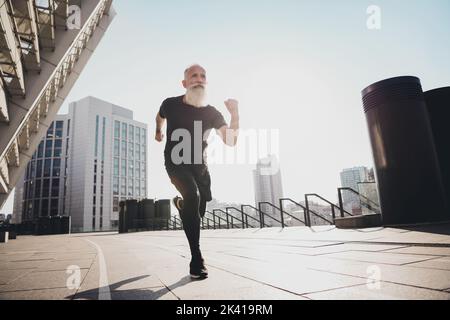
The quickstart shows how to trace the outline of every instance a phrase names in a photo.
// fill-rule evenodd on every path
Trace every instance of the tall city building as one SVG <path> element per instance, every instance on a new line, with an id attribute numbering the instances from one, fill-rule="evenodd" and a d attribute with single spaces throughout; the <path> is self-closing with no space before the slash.
<path id="1" fill-rule="evenodd" d="M 253 172 L 255 196 L 255 206 L 257 209 L 260 202 L 268 202 L 278 207 L 280 198 L 283 198 L 283 194 L 281 174 L 277 157 L 273 155 L 268 156 L 268 157 L 258 160 L 256 168 Z M 280 220 L 280 212 L 275 208 L 267 204 L 262 204 L 260 209 L 264 212 Z M 277 223 L 273 220 L 266 217 L 265 222 L 270 225 L 276 225 Z"/>
<path id="2" fill-rule="evenodd" d="M 69 105 L 69 114 L 59 115 L 48 131 L 46 138 L 42 141 L 27 168 L 22 185 L 17 187 L 14 210 L 15 216 L 21 218 L 17 222 L 28 221 L 44 216 L 71 216 L 72 232 L 80 232 L 115 229 L 118 225 L 119 202 L 128 199 L 142 199 L 147 197 L 147 125 L 133 120 L 133 112 L 126 109 L 93 97 L 88 97 Z"/>
<path id="3" fill-rule="evenodd" d="M 70 121 L 66 115 L 57 115 L 55 120 L 50 126 L 44 138 L 40 143 L 37 150 L 33 155 L 22 178 L 17 186 L 14 201 L 14 220 L 17 224 L 23 221 L 32 221 L 42 216 L 51 216 L 64 215 L 66 205 L 67 183 L 67 170 L 68 160 L 70 125 Z"/>

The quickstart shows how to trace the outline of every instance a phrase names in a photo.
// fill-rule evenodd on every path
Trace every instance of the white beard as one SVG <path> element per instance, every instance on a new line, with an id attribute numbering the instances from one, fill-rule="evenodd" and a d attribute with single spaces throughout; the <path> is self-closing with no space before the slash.
<path id="1" fill-rule="evenodd" d="M 194 85 L 187 89 L 186 96 L 185 94 L 186 103 L 193 106 L 197 107 L 201 107 L 205 106 L 206 94 L 206 89 L 203 87 L 197 87 Z"/>

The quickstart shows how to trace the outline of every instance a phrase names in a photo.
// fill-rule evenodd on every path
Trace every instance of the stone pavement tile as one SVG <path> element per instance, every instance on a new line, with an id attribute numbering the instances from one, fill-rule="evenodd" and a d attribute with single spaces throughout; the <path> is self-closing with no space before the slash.
<path id="1" fill-rule="evenodd" d="M 321 255 L 338 252 L 353 251 L 365 251 L 374 252 L 397 248 L 401 248 L 401 246 L 384 245 L 364 244 L 351 244 L 342 244 L 326 246 L 322 247 L 310 248 L 306 248 L 291 246 L 287 246 L 268 244 L 270 245 L 264 245 L 264 249 L 268 251 L 274 252 L 296 254 L 312 256 Z M 248 245 L 247 248 L 254 248 L 255 246 Z M 240 248 L 246 248 L 241 246 Z"/>
<path id="2" fill-rule="evenodd" d="M 6 285 L 21 277 L 30 272 L 30 270 L 18 270 L 11 269 L 7 270 L 0 270 L 0 285 Z"/>
<path id="3" fill-rule="evenodd" d="M 450 247 L 433 247 L 427 246 L 429 247 L 421 246 L 409 246 L 409 247 L 394 249 L 392 250 L 388 249 L 387 252 L 398 253 L 413 254 L 424 255 L 445 256 L 450 256 Z"/>
<path id="4" fill-rule="evenodd" d="M 159 287 L 163 285 L 159 279 L 155 275 L 149 274 L 146 270 L 142 270 L 140 274 L 129 274 L 123 273 L 121 277 L 119 277 L 116 272 L 113 278 L 110 274 L 108 279 L 109 281 L 109 285 L 111 290 L 137 290 L 149 288 Z"/>
<path id="5" fill-rule="evenodd" d="M 371 283 L 370 286 L 364 285 L 350 287 L 334 290 L 325 291 L 316 293 L 308 294 L 307 297 L 316 300 L 450 300 L 450 293 L 439 291 L 419 288 L 383 282 L 378 283 Z"/>
<path id="6" fill-rule="evenodd" d="M 300 295 L 311 292 L 343 287 L 365 283 L 365 279 L 358 278 L 344 275 L 331 275 L 323 272 L 312 270 L 293 264 L 287 264 L 282 261 L 277 261 L 270 263 L 253 260 L 249 260 L 241 257 L 226 256 L 210 253 L 208 260 L 208 264 L 216 268 L 230 272 L 249 279 L 274 286 Z"/>
<path id="7" fill-rule="evenodd" d="M 296 293 L 307 292 L 311 292 L 318 288 L 323 290 L 333 288 L 337 288 L 349 285 L 365 283 L 365 280 L 353 277 L 330 275 L 305 269 L 300 269 L 297 265 L 285 266 L 273 265 L 240 257 L 226 256 L 212 251 L 205 256 L 208 265 L 214 268 L 224 271 L 225 270 L 242 276 L 239 278 L 248 278 L 247 280 L 260 282 L 283 288 Z M 167 248 L 166 252 L 161 250 L 158 256 L 158 261 L 169 265 L 164 266 L 162 273 L 157 276 L 163 279 L 161 275 L 176 274 L 179 272 L 178 280 L 187 274 L 188 270 L 187 266 L 189 259 L 184 263 L 185 267 L 180 268 L 181 262 L 168 263 L 172 254 L 173 248 Z M 138 245 L 151 246 L 150 242 L 134 241 L 130 240 L 130 245 L 136 246 Z M 234 287 L 229 281 L 220 281 L 221 277 L 213 277 L 222 283 L 217 284 L 219 287 L 226 283 L 227 286 Z M 178 249 L 177 254 L 182 255 L 187 253 Z M 237 286 L 242 287 L 242 279 L 240 279 Z M 176 281 L 176 277 L 172 276 L 169 280 Z M 269 272 L 266 270 L 276 270 L 279 272 Z M 181 289 L 175 289 L 175 293 Z M 175 268 L 170 272 L 170 268 Z M 248 251 L 243 254 L 249 254 Z M 212 275 L 213 269 L 210 269 Z"/>
<path id="8" fill-rule="evenodd" d="M 39 272 L 34 271 L 29 273 L 2 287 L 1 290 L 6 291 L 29 290 L 42 289 L 63 288 L 67 288 L 67 281 L 71 274 L 67 274 L 65 271 L 61 271 Z M 79 271 L 82 279 L 86 274 L 87 270 L 83 269 Z"/>
<path id="9" fill-rule="evenodd" d="M 195 300 L 199 299 L 204 300 L 228 300 L 232 299 L 243 300 L 261 299 L 266 300 L 272 299 L 301 300 L 305 298 L 295 294 L 240 276 L 214 267 L 208 264 L 209 272 L 209 277 L 204 280 L 191 280 L 188 274 L 188 265 L 187 261 L 182 261 L 177 264 L 172 264 L 158 271 L 158 276 L 173 293 L 182 300 Z M 181 266 L 184 262 L 184 266 L 180 267 Z"/>
<path id="10" fill-rule="evenodd" d="M 332 228 L 328 227 L 321 229 L 314 229 L 306 228 L 302 227 L 297 230 L 294 228 L 286 228 L 286 234 L 280 235 L 280 238 L 283 237 L 294 239 L 298 239 L 314 241 L 318 240 L 339 241 L 363 241 L 380 238 L 386 235 L 392 234 L 393 232 L 384 228 L 373 228 L 357 230 L 343 229 L 337 229 L 333 226 Z"/>
<path id="11" fill-rule="evenodd" d="M 412 232 L 407 232 L 403 233 L 393 234 L 387 237 L 384 237 L 380 239 L 376 239 L 376 241 L 390 242 L 403 243 L 408 243 L 431 244 L 450 244 L 450 235 L 432 233 L 415 231 L 410 231 Z"/>
<path id="12" fill-rule="evenodd" d="M 69 296 L 75 292 L 75 290 L 71 290 L 67 288 L 57 288 L 53 289 L 47 289 L 27 290 L 23 290 L 7 292 L 0 292 L 0 300 L 64 300 L 68 296 Z"/>
<path id="13" fill-rule="evenodd" d="M 174 291 L 182 300 L 186 299 L 193 300 L 307 300 L 307 298 L 269 286 L 262 284 L 255 283 L 245 287 L 237 285 L 224 285 L 217 287 L 211 280 L 214 278 L 210 278 L 199 281 L 192 281 L 192 285 L 176 289 Z"/>
<path id="14" fill-rule="evenodd" d="M 120 300 L 129 299 L 152 299 L 157 297 L 156 291 L 161 295 L 160 299 L 172 299 L 176 298 L 166 290 L 166 292 L 155 290 L 152 288 L 161 288 L 162 284 L 160 280 L 146 270 L 147 266 L 140 261 L 135 257 L 136 253 L 134 248 L 126 245 L 130 243 L 111 240 L 107 242 L 99 239 L 90 238 L 90 240 L 97 244 L 102 251 L 105 262 L 105 269 L 101 272 L 105 272 L 111 294 L 111 298 Z M 99 260 L 100 256 L 95 260 L 87 276 L 84 280 L 80 289 L 73 298 L 76 299 L 82 299 L 95 300 L 99 299 L 99 281 L 100 275 Z"/>
<path id="15" fill-rule="evenodd" d="M 374 252 L 352 251 L 348 251 L 346 252 L 333 253 L 325 255 L 323 255 L 329 258 L 342 259 L 352 260 L 357 261 L 369 262 L 381 264 L 389 264 L 400 265 L 432 259 L 437 258 L 431 255 L 427 256 L 423 255 L 424 256 L 401 254 L 390 253 L 384 252 Z"/>
<path id="16" fill-rule="evenodd" d="M 64 252 L 62 253 L 51 253 L 35 254 L 33 255 L 33 259 L 51 259 L 60 261 L 71 260 L 77 260 L 94 259 L 96 255 L 96 253 L 85 253 L 81 252 L 71 253 Z"/>
<path id="17" fill-rule="evenodd" d="M 111 291 L 111 299 L 114 300 L 179 300 L 165 287 L 154 287 L 152 288 L 133 289 L 125 290 L 117 290 Z"/>
<path id="18" fill-rule="evenodd" d="M 354 276 L 356 277 L 367 278 L 371 276 L 375 270 L 379 271 L 382 282 L 383 281 L 437 290 L 444 290 L 450 288 L 450 271 L 436 269 L 432 270 L 424 268 L 412 267 L 410 265 L 402 266 L 369 263 L 367 262 L 345 261 L 345 263 L 336 263 L 332 261 L 318 260 L 314 266 L 308 267 L 313 270 L 319 270 L 326 271 L 333 274 L 342 274 Z"/>
<path id="19" fill-rule="evenodd" d="M 305 299 L 297 295 L 253 281 L 210 266 L 210 277 L 203 281 L 192 281 L 188 275 L 189 269 L 189 261 L 190 257 L 182 250 L 165 250 L 157 248 L 152 248 L 148 242 L 142 242 L 136 241 L 132 242 L 134 247 L 138 247 L 133 250 L 136 255 L 136 260 L 147 261 L 146 268 L 149 274 L 153 274 L 172 290 L 175 295 L 181 299 L 210 299 L 214 300 L 227 299 L 274 299 L 276 296 L 279 299 Z M 188 258 L 182 258 L 183 255 Z"/>
<path id="20" fill-rule="evenodd" d="M 246 287 L 231 288 L 218 291 L 209 294 L 208 299 L 213 300 L 308 300 L 307 298 L 302 296 L 290 293 L 279 289 L 264 285 L 252 285 L 254 286 Z"/>
<path id="21" fill-rule="evenodd" d="M 7 261 L 3 262 L 0 261 L 0 270 L 11 270 L 32 269 L 36 269 L 44 265 L 48 264 L 51 260 L 36 260 L 32 261 L 14 262 Z"/>
<path id="22" fill-rule="evenodd" d="M 436 269 L 446 270 L 450 271 L 450 257 L 442 257 L 440 258 L 434 259 L 416 263 L 411 264 L 408 266 L 415 267 L 425 268 Z M 430 272 L 434 272 L 431 269 Z"/>
<path id="23" fill-rule="evenodd" d="M 38 271 L 65 271 L 69 268 L 67 267 L 76 266 L 81 269 L 89 269 L 93 263 L 94 259 L 84 259 L 80 260 L 76 259 L 77 260 L 62 260 L 64 261 L 53 260 L 42 265 L 38 266 Z"/>
<path id="24" fill-rule="evenodd" d="M 12 252 L 7 253 L 0 256 L 0 261 L 6 262 L 17 261 L 25 261 L 42 260 L 40 259 L 33 259 L 33 253 L 29 252 L 25 253 L 21 253 L 17 252 L 17 253 L 12 251 Z"/>
<path id="25" fill-rule="evenodd" d="M 256 241 L 249 241 L 250 244 L 257 245 L 264 245 L 268 243 L 280 246 L 300 247 L 311 248 L 315 248 L 331 246 L 340 244 L 342 242 L 322 241 L 316 241 L 294 240 L 286 240 L 272 239 L 268 239 L 270 240 L 260 241 L 262 240 Z"/>

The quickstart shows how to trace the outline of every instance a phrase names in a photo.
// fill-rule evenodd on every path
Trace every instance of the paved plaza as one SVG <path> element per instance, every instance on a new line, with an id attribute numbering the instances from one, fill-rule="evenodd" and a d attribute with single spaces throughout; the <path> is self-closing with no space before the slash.
<path id="1" fill-rule="evenodd" d="M 210 274 L 208 280 L 192 281 L 188 275 L 189 253 L 184 231 L 161 231 L 123 234 L 113 233 L 97 233 L 54 236 L 20 236 L 15 240 L 0 244 L 0 299 L 29 299 L 134 300 L 138 299 L 161 300 L 233 300 L 382 299 L 450 299 L 450 223 L 411 228 L 379 228 L 355 230 L 341 230 L 331 226 L 308 228 L 304 227 L 255 229 L 209 230 L 202 231 L 201 245 Z"/>

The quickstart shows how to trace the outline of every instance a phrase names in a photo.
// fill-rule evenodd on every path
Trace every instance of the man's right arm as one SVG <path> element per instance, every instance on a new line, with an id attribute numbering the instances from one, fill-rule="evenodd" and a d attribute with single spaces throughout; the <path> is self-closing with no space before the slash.
<path id="1" fill-rule="evenodd" d="M 163 127 L 165 123 L 165 118 L 163 118 L 161 117 L 159 111 L 156 117 L 156 125 L 155 140 L 159 142 L 162 142 L 164 138 L 163 129 Z"/>

